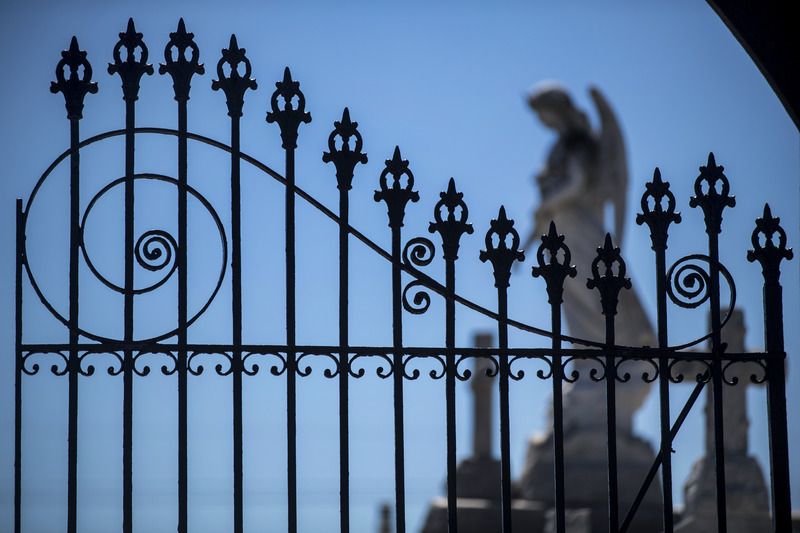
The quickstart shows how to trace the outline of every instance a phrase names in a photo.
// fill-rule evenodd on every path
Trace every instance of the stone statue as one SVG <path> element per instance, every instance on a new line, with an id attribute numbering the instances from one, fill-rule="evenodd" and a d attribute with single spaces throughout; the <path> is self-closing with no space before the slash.
<path id="1" fill-rule="evenodd" d="M 572 254 L 572 263 L 578 268 L 578 277 L 565 280 L 563 311 L 569 336 L 601 342 L 605 340 L 605 324 L 598 293 L 587 289 L 585 281 L 590 275 L 590 266 L 607 233 L 611 233 L 615 247 L 622 244 L 628 177 L 624 141 L 618 122 L 608 102 L 599 90 L 592 88 L 590 92 L 600 119 L 600 129 L 593 130 L 586 114 L 574 106 L 568 93 L 558 85 L 547 83 L 535 88 L 527 101 L 543 124 L 556 132 L 558 136 L 536 181 L 541 193 L 541 203 L 535 212 L 536 228 L 525 249 L 535 249 L 552 219 Z M 582 378 L 564 388 L 564 417 L 567 505 L 572 507 L 593 508 L 600 515 L 607 504 L 606 457 L 605 435 L 606 429 L 605 384 L 592 382 L 588 371 L 597 364 L 578 360 L 574 364 Z M 651 463 L 654 455 L 650 445 L 632 434 L 632 415 L 642 404 L 650 386 L 639 379 L 644 368 L 641 363 L 629 362 L 618 369 L 633 376 L 629 382 L 617 384 L 617 419 L 620 466 L 620 500 L 623 516 Z M 552 431 L 532 439 L 520 484 L 521 496 L 526 499 L 553 502 Z M 633 286 L 633 290 L 623 290 L 620 295 L 616 320 L 616 343 L 622 345 L 657 345 L 654 330 Z M 657 508 L 661 497 L 652 488 L 645 503 Z M 614 212 L 612 228 L 606 227 L 606 211 L 610 205 Z M 605 516 L 593 516 L 592 522 L 602 524 Z"/>

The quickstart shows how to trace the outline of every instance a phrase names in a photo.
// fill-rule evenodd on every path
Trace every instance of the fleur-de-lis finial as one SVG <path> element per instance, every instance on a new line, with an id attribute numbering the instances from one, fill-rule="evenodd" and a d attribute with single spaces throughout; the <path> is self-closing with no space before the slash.
<path id="1" fill-rule="evenodd" d="M 669 183 L 662 181 L 660 170 L 655 167 L 653 181 L 646 184 L 646 190 L 642 197 L 641 202 L 642 213 L 637 215 L 636 222 L 639 226 L 645 223 L 650 227 L 652 247 L 654 251 L 665 250 L 667 246 L 668 228 L 671 223 L 680 223 L 681 219 L 680 213 L 675 212 L 676 203 L 674 195 L 669 189 Z M 650 207 L 650 200 L 653 200 L 653 208 Z M 666 199 L 666 208 L 662 205 Z"/>
<path id="2" fill-rule="evenodd" d="M 509 287 L 511 269 L 514 261 L 524 261 L 524 252 L 519 250 L 520 240 L 518 232 L 513 227 L 514 221 L 507 218 L 505 208 L 501 205 L 497 219 L 490 220 L 490 229 L 487 233 L 485 239 L 486 250 L 480 252 L 479 257 L 482 262 L 490 261 L 493 267 L 495 282 L 495 287 L 500 288 Z M 512 244 L 507 245 L 507 240 L 510 235 Z M 494 243 L 494 237 L 497 237 L 497 244 Z"/>
<path id="3" fill-rule="evenodd" d="M 159 71 L 161 75 L 169 73 L 173 79 L 174 97 L 176 101 L 183 102 L 188 101 L 191 84 L 191 79 L 194 74 L 203 75 L 205 71 L 203 64 L 199 63 L 199 49 L 193 39 L 194 34 L 186 31 L 184 19 L 179 20 L 177 31 L 170 33 L 170 40 L 165 48 L 165 62 L 160 65 Z M 186 54 L 187 50 L 191 50 L 191 57 L 187 59 Z"/>
<path id="4" fill-rule="evenodd" d="M 603 246 L 597 248 L 597 255 L 591 266 L 592 278 L 587 278 L 587 288 L 592 289 L 597 288 L 601 296 L 601 303 L 604 315 L 616 315 L 617 311 L 618 297 L 622 288 L 630 289 L 632 285 L 630 279 L 625 277 L 626 265 L 620 254 L 620 249 L 613 246 L 610 234 L 607 233 Z M 604 265 L 604 272 L 600 272 L 600 263 Z M 617 265 L 617 274 L 614 273 L 614 265 Z"/>
<path id="5" fill-rule="evenodd" d="M 222 56 L 217 65 L 217 72 L 219 79 L 212 81 L 212 90 L 223 90 L 227 99 L 228 115 L 232 117 L 241 117 L 242 113 L 244 94 L 248 88 L 255 90 L 257 86 L 256 80 L 250 78 L 252 71 L 250 61 L 245 55 L 246 50 L 238 46 L 236 36 L 232 33 L 228 49 L 222 49 Z M 226 63 L 230 69 L 230 74 L 226 76 L 224 69 Z M 244 72 L 240 73 L 238 69 L 240 65 L 244 65 Z"/>
<path id="6" fill-rule="evenodd" d="M 54 94 L 61 92 L 64 96 L 68 120 L 81 120 L 84 98 L 87 93 L 95 94 L 98 90 L 97 83 L 91 81 L 92 69 L 87 59 L 87 53 L 79 48 L 77 40 L 73 35 L 69 49 L 61 52 L 62 57 L 56 68 L 56 81 L 51 83 L 50 91 Z M 70 76 L 65 77 L 65 71 L 68 67 Z M 83 68 L 83 75 L 79 74 Z"/>
<path id="7" fill-rule="evenodd" d="M 694 184 L 695 196 L 690 199 L 690 207 L 700 206 L 704 212 L 706 225 L 706 231 L 709 235 L 721 233 L 722 212 L 725 207 L 735 207 L 735 197 L 729 196 L 730 188 L 728 180 L 723 173 L 724 167 L 717 165 L 713 153 L 709 153 L 707 166 L 699 166 L 700 174 Z M 707 184 L 708 190 L 703 192 L 703 183 Z M 718 182 L 720 186 L 720 191 L 716 191 Z"/>
<path id="8" fill-rule="evenodd" d="M 334 121 L 334 129 L 330 135 L 328 141 L 329 152 L 323 152 L 322 162 L 333 162 L 336 168 L 337 185 L 340 190 L 351 190 L 355 165 L 358 163 L 367 164 L 367 154 L 362 153 L 363 145 L 363 139 L 357 128 L 359 123 L 351 121 L 349 109 L 345 106 L 341 121 Z M 341 138 L 342 144 L 341 149 L 336 148 L 336 137 Z M 350 143 L 351 136 L 355 138 L 355 146 L 351 150 Z"/>
<path id="9" fill-rule="evenodd" d="M 297 146 L 298 129 L 300 123 L 311 123 L 311 114 L 305 111 L 305 98 L 299 87 L 299 82 L 292 79 L 289 67 L 285 67 L 283 81 L 276 82 L 276 90 L 271 97 L 271 110 L 267 114 L 266 119 L 268 123 L 277 122 L 281 130 L 282 148 L 293 151 Z M 279 98 L 283 98 L 284 104 L 282 108 L 279 104 Z M 297 98 L 297 106 L 292 103 L 295 97 Z"/>
<path id="10" fill-rule="evenodd" d="M 565 244 L 565 237 L 557 233 L 555 224 L 551 220 L 548 233 L 541 237 L 542 242 L 537 250 L 536 258 L 538 266 L 531 267 L 533 277 L 543 277 L 546 281 L 549 304 L 561 304 L 563 300 L 563 283 L 567 276 L 575 277 L 577 273 L 575 266 L 571 265 L 571 252 Z M 559 251 L 563 256 L 563 261 L 559 262 Z"/>
<path id="11" fill-rule="evenodd" d="M 138 99 L 138 94 L 141 79 L 144 74 L 152 75 L 154 71 L 153 66 L 147 63 L 148 55 L 148 50 L 142 39 L 142 33 L 136 32 L 133 19 L 129 18 L 126 31 L 119 33 L 119 40 L 115 46 L 113 52 L 114 63 L 109 63 L 108 73 L 112 75 L 118 72 L 122 80 L 123 98 L 127 101 L 134 101 Z M 140 60 L 136 59 L 135 52 L 138 47 L 141 51 Z M 121 55 L 123 46 L 126 50 L 126 57 L 123 61 Z"/>
<path id="12" fill-rule="evenodd" d="M 787 236 L 780 224 L 780 218 L 773 217 L 769 205 L 765 204 L 763 216 L 756 219 L 756 226 L 750 239 L 754 249 L 747 252 L 747 258 L 749 262 L 759 261 L 762 266 L 764 277 L 767 282 L 778 283 L 780 274 L 779 266 L 782 259 L 790 260 L 794 257 L 791 248 L 787 248 Z M 774 241 L 776 235 L 778 240 L 777 245 Z"/>
<path id="13" fill-rule="evenodd" d="M 380 176 L 379 180 L 380 190 L 375 190 L 374 197 L 375 202 L 385 201 L 388 209 L 389 226 L 393 228 L 402 227 L 405 213 L 405 208 L 408 202 L 416 202 L 420 199 L 418 192 L 413 190 L 414 182 L 414 177 L 409 168 L 409 161 L 402 159 L 399 147 L 395 147 L 392 158 L 385 161 L 385 167 Z M 407 179 L 406 187 L 402 187 L 400 180 L 405 175 Z M 393 180 L 390 187 L 387 180 L 388 174 L 392 174 Z"/>
<path id="14" fill-rule="evenodd" d="M 429 224 L 429 233 L 439 232 L 443 242 L 443 259 L 448 260 L 456 260 L 461 236 L 465 233 L 473 234 L 472 224 L 467 223 L 468 210 L 463 198 L 463 193 L 456 191 L 454 179 L 450 178 L 447 191 L 440 193 L 440 199 L 434 208 L 434 221 Z M 442 213 L 445 208 L 447 212 L 447 217 L 442 219 Z M 461 211 L 457 218 L 456 210 Z"/>

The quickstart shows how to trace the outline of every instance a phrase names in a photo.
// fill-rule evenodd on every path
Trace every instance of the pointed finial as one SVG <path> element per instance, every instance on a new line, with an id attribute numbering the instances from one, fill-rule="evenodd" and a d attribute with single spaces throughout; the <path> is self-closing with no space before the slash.
<path id="1" fill-rule="evenodd" d="M 704 213 L 706 225 L 706 232 L 710 235 L 721 233 L 722 213 L 725 207 L 735 207 L 735 197 L 729 195 L 730 189 L 729 181 L 723 172 L 725 168 L 716 164 L 714 154 L 710 151 L 707 165 L 699 167 L 700 173 L 695 182 L 694 186 L 695 196 L 690 198 L 690 207 L 701 207 Z M 719 183 L 720 191 L 716 190 Z M 706 191 L 703 190 L 704 186 L 708 187 Z"/>
<path id="2" fill-rule="evenodd" d="M 329 152 L 323 152 L 322 162 L 333 162 L 336 168 L 337 186 L 341 191 L 350 191 L 356 163 L 366 164 L 368 155 L 362 153 L 363 145 L 363 139 L 357 128 L 359 123 L 351 121 L 349 109 L 345 107 L 342 116 L 342 121 L 334 121 L 334 128 L 329 137 L 328 142 Z M 350 144 L 351 137 L 355 137 L 355 147 L 351 149 Z M 341 149 L 337 149 L 336 142 L 337 137 L 341 139 Z"/>
<path id="3" fill-rule="evenodd" d="M 453 177 L 451 177 L 448 183 L 447 191 L 440 193 L 440 199 L 434 208 L 434 221 L 429 224 L 429 233 L 439 232 L 443 242 L 443 259 L 448 260 L 456 260 L 461 236 L 465 233 L 469 234 L 473 233 L 472 225 L 467 223 L 468 215 L 468 210 L 463 198 L 463 193 L 457 191 Z M 443 219 L 442 212 L 445 208 L 447 212 L 447 217 Z M 457 210 L 460 211 L 460 216 L 456 216 Z"/>
<path id="4" fill-rule="evenodd" d="M 653 180 L 645 185 L 646 190 L 641 199 L 641 213 L 637 214 L 636 221 L 637 225 L 647 224 L 650 229 L 652 249 L 656 251 L 667 249 L 668 228 L 670 224 L 681 222 L 680 213 L 675 212 L 676 203 L 674 195 L 670 190 L 670 184 L 662 180 L 660 169 L 656 167 L 654 171 Z M 649 205 L 652 199 L 653 206 Z"/>
<path id="5" fill-rule="evenodd" d="M 349 126 L 351 125 L 351 121 L 350 114 L 348 107 L 345 107 L 343 111 L 341 123 L 342 126 Z"/>
<path id="6" fill-rule="evenodd" d="M 571 252 L 566 245 L 564 236 L 557 233 L 555 223 L 551 220 L 547 234 L 541 237 L 542 242 L 538 248 L 536 254 L 537 266 L 532 267 L 532 277 L 543 277 L 546 281 L 549 304 L 558 305 L 563 302 L 563 283 L 567 276 L 575 277 L 577 273 L 575 266 L 571 265 Z M 558 258 L 559 251 L 563 252 L 563 261 L 559 263 Z"/>
<path id="7" fill-rule="evenodd" d="M 159 73 L 163 75 L 169 73 L 173 79 L 174 99 L 179 102 L 188 102 L 192 75 L 197 74 L 202 75 L 205 71 L 203 64 L 199 63 L 199 49 L 193 38 L 194 34 L 186 31 L 186 27 L 183 18 L 180 18 L 176 32 L 171 32 L 169 41 L 165 48 L 165 63 L 160 64 Z M 191 50 L 191 58 L 186 57 L 186 50 Z"/>
<path id="8" fill-rule="evenodd" d="M 77 38 L 73 36 L 70 43 L 69 49 L 61 52 L 62 57 L 56 68 L 56 81 L 51 83 L 50 91 L 54 94 L 61 92 L 64 96 L 68 119 L 73 120 L 80 120 L 82 116 L 83 102 L 86 93 L 97 93 L 97 83 L 91 81 L 92 73 L 92 68 L 86 57 L 86 52 L 79 49 Z M 81 67 L 83 68 L 83 76 L 79 78 Z M 65 77 L 65 71 L 68 67 L 69 75 Z"/>
<path id="9" fill-rule="evenodd" d="M 233 117 L 242 117 L 244 94 L 247 89 L 257 89 L 257 84 L 255 80 L 250 78 L 252 71 L 250 62 L 246 55 L 246 50 L 238 46 L 236 36 L 232 33 L 229 48 L 221 51 L 222 56 L 217 65 L 218 80 L 212 80 L 212 91 L 222 89 L 227 98 L 228 116 Z M 226 63 L 230 69 L 230 74 L 226 75 L 224 67 Z M 244 73 L 239 72 L 239 65 L 244 65 Z"/>
<path id="10" fill-rule="evenodd" d="M 520 240 L 518 232 L 513 227 L 514 221 L 507 218 L 505 208 L 501 205 L 497 219 L 490 221 L 490 228 L 485 237 L 486 249 L 480 252 L 479 258 L 482 262 L 491 261 L 495 280 L 495 287 L 502 289 L 509 286 L 511 267 L 515 261 L 524 261 L 524 253 L 519 250 Z M 511 242 L 510 247 L 506 241 L 511 235 Z M 493 244 L 495 235 L 497 239 L 497 245 Z"/>
<path id="11" fill-rule="evenodd" d="M 294 150 L 297 146 L 298 129 L 300 123 L 311 123 L 311 114 L 305 111 L 305 98 L 299 87 L 299 82 L 293 80 L 288 66 L 285 67 L 283 80 L 276 83 L 276 90 L 271 97 L 271 110 L 267 114 L 266 119 L 268 123 L 277 122 L 281 130 L 282 147 L 287 150 Z M 279 97 L 285 101 L 283 106 L 279 106 Z M 292 103 L 295 98 L 297 99 L 296 105 Z"/>
<path id="12" fill-rule="evenodd" d="M 402 228 L 405 212 L 405 208 L 408 202 L 416 202 L 420 199 L 418 192 L 413 190 L 414 182 L 414 177 L 409 167 L 409 161 L 402 159 L 399 146 L 396 146 L 391 159 L 385 160 L 385 167 L 381 173 L 379 179 L 380 189 L 374 191 L 374 198 L 375 202 L 386 201 L 390 228 Z M 404 174 L 408 179 L 405 187 L 401 186 L 400 180 Z M 387 175 L 392 173 L 393 181 L 390 187 L 387 181 Z"/>
<path id="13" fill-rule="evenodd" d="M 133 19 L 129 18 L 126 31 L 119 33 L 119 39 L 113 50 L 114 63 L 109 63 L 108 73 L 112 75 L 118 73 L 122 81 L 123 97 L 124 101 L 137 101 L 141 78 L 145 74 L 152 75 L 154 71 L 152 65 L 147 63 L 148 55 L 148 50 L 144 42 L 142 33 L 136 32 Z M 121 53 L 123 46 L 126 50 L 126 59 L 122 59 Z M 141 52 L 140 57 L 137 61 L 135 52 L 139 48 Z"/>

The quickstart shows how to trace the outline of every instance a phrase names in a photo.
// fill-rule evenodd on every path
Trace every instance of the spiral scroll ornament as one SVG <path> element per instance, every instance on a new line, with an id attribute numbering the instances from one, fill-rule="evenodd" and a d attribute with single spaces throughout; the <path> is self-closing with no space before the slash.
<path id="1" fill-rule="evenodd" d="M 430 264 L 435 256 L 435 247 L 431 241 L 423 237 L 417 237 L 408 241 L 403 251 L 402 256 L 404 265 L 414 267 L 424 267 Z M 402 301 L 404 309 L 410 313 L 417 315 L 424 314 L 429 308 L 431 301 L 430 294 L 423 289 L 427 286 L 426 282 L 420 279 L 416 279 L 409 283 L 404 289 L 402 295 Z M 409 300 L 410 294 L 413 294 L 413 299 Z"/>
<path id="2" fill-rule="evenodd" d="M 667 293 L 672 302 L 683 308 L 693 309 L 698 307 L 708 300 L 710 279 L 708 271 L 702 267 L 700 263 L 711 264 L 711 258 L 701 254 L 693 254 L 679 260 L 667 271 Z M 728 316 L 722 323 L 725 324 L 736 301 L 736 289 L 730 272 L 721 264 L 717 262 L 717 267 L 728 284 L 730 292 L 730 300 Z"/>
<path id="3" fill-rule="evenodd" d="M 156 226 L 172 224 L 168 216 L 150 208 L 149 204 L 166 193 L 168 198 L 180 184 L 173 178 L 158 174 L 135 174 L 133 178 L 138 188 L 143 187 L 136 208 L 137 236 L 132 243 L 129 257 L 135 267 L 133 286 L 126 288 L 122 278 L 126 253 L 115 253 L 125 246 L 115 229 L 115 221 L 108 221 L 107 216 L 123 212 L 117 205 L 126 178 L 119 178 L 110 182 L 92 197 L 86 206 L 79 223 L 79 250 L 85 266 L 98 282 L 112 293 L 137 297 L 134 305 L 139 309 L 163 308 L 164 298 L 170 299 L 170 288 L 158 291 L 172 280 L 178 267 L 179 250 L 174 229 Z M 199 298 L 189 315 L 188 326 L 195 322 L 208 308 L 222 285 L 227 266 L 227 239 L 222 222 L 210 202 L 192 188 L 187 186 L 187 193 L 205 212 L 205 217 L 198 217 L 198 226 L 211 231 L 194 231 L 197 246 L 212 262 L 200 265 L 190 265 L 199 280 L 204 280 L 197 287 Z M 29 258 L 24 264 L 31 286 L 50 313 L 65 326 L 69 327 L 61 300 L 54 297 L 51 269 L 40 255 L 32 256 L 27 252 L 27 239 L 25 256 Z M 84 320 L 77 332 L 91 340 L 103 342 L 123 340 L 113 326 L 113 311 L 103 313 L 102 320 Z M 174 335 L 177 330 L 177 316 L 174 323 L 165 314 L 165 319 L 150 321 L 151 330 L 140 329 L 137 341 L 159 341 Z M 25 222 L 26 228 L 40 232 L 39 212 L 45 209 L 36 207 L 37 192 L 41 190 L 48 174 L 41 179 L 29 201 Z M 115 309 L 113 295 L 92 287 L 98 306 L 111 310 Z M 217 248 L 208 245 L 214 241 L 214 232 L 218 240 Z M 213 258 L 220 259 L 215 273 Z M 82 286 L 90 287 L 85 281 Z"/>

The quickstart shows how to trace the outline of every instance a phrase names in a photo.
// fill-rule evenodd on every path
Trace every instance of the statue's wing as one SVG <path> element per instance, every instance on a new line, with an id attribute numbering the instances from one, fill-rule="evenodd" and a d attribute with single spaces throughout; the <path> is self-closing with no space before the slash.
<path id="1" fill-rule="evenodd" d="M 627 161 L 623 136 L 617 119 L 607 100 L 597 88 L 591 87 L 590 93 L 597 109 L 600 120 L 600 130 L 598 136 L 598 161 L 596 190 L 606 200 L 610 200 L 614 206 L 615 220 L 614 234 L 617 245 L 622 242 L 628 183 Z"/>

